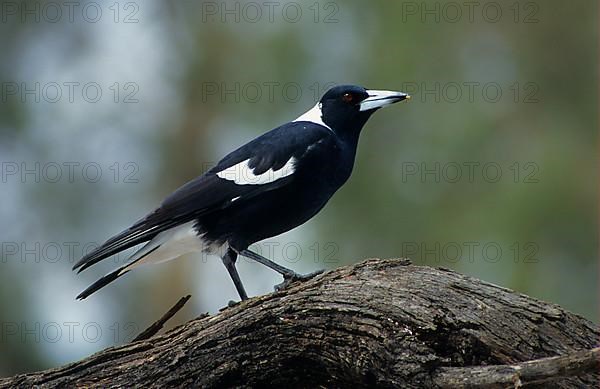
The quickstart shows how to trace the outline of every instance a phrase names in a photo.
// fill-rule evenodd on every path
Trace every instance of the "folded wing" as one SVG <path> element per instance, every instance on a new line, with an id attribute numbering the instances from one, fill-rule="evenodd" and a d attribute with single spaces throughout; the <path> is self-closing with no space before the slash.
<path id="1" fill-rule="evenodd" d="M 224 209 L 233 203 L 251 200 L 262 193 L 276 189 L 288 184 L 294 179 L 294 172 L 298 161 L 311 147 L 330 135 L 330 131 L 321 126 L 298 123 L 290 123 L 266 133 L 228 155 L 207 173 L 185 184 L 165 199 L 161 206 L 127 229 L 109 239 L 100 246 L 80 259 L 73 268 L 80 272 L 100 261 L 117 253 L 152 239 L 160 233 L 210 213 Z"/>

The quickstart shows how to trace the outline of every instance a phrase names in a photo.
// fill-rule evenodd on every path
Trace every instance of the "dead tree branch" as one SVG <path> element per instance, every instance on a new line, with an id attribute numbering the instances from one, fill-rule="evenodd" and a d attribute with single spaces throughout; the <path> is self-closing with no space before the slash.
<path id="1" fill-rule="evenodd" d="M 163 334 L 123 346 L 110 348 L 75 363 L 46 371 L 20 375 L 0 380 L 0 387 L 24 386 L 147 387 L 254 387 L 269 386 L 324 387 L 508 387 L 546 385 L 559 388 L 576 387 L 598 387 L 598 331 L 594 324 L 553 304 L 543 302 L 509 290 L 447 270 L 413 265 L 407 260 L 373 260 L 327 272 L 307 282 L 295 284 L 283 291 L 251 299 L 213 316 L 196 319 Z"/>

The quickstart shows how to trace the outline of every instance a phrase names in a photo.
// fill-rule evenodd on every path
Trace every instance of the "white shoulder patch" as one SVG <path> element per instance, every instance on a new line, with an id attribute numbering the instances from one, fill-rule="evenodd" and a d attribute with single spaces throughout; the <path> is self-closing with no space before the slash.
<path id="1" fill-rule="evenodd" d="M 319 101 L 315 106 L 305 113 L 293 121 L 294 122 L 305 121 L 310 122 L 321 125 L 333 131 L 328 125 L 324 123 L 322 117 L 321 104 Z"/>
<path id="2" fill-rule="evenodd" d="M 219 178 L 231 181 L 238 185 L 260 185 L 270 183 L 293 174 L 295 170 L 295 165 L 297 161 L 295 157 L 291 157 L 284 166 L 277 170 L 270 169 L 263 173 L 255 176 L 253 169 L 249 167 L 250 158 L 244 161 L 216 173 Z"/>

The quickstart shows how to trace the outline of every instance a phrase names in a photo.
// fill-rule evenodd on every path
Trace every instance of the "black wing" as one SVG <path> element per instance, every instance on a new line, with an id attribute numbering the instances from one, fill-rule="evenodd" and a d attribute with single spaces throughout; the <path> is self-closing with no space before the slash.
<path id="1" fill-rule="evenodd" d="M 79 260 L 73 268 L 82 271 L 100 261 L 121 251 L 150 240 L 159 233 L 207 214 L 228 207 L 232 202 L 250 199 L 263 193 L 286 185 L 294 178 L 293 174 L 264 184 L 239 185 L 232 180 L 220 178 L 217 173 L 246 161 L 253 174 L 259 175 L 271 170 L 276 171 L 280 169 L 293 157 L 300 159 L 310 146 L 333 135 L 331 131 L 319 125 L 305 122 L 292 122 L 264 134 L 224 157 L 216 166 L 206 173 L 187 183 L 168 196 L 157 209 L 127 229 L 109 239 L 103 244 Z"/>

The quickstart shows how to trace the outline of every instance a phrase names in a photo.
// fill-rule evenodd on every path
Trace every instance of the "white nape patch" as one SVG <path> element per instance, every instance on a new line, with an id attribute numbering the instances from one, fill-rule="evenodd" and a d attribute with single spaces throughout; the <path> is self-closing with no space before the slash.
<path id="1" fill-rule="evenodd" d="M 119 275 L 140 265 L 148 263 L 159 263 L 174 259 L 186 253 L 206 250 L 209 244 L 201 239 L 194 227 L 195 221 L 192 221 L 162 232 L 157 235 L 148 243 L 130 257 L 131 263 L 123 267 L 119 273 Z"/>
<path id="2" fill-rule="evenodd" d="M 260 185 L 270 183 L 293 174 L 295 170 L 295 165 L 297 161 L 295 157 L 291 157 L 284 166 L 277 170 L 270 169 L 263 173 L 255 176 L 253 169 L 249 167 L 250 158 L 244 161 L 223 170 L 217 173 L 217 176 L 223 179 L 231 181 L 238 185 Z"/>
<path id="3" fill-rule="evenodd" d="M 328 125 L 323 122 L 322 115 L 321 104 L 319 101 L 315 106 L 305 113 L 293 121 L 294 122 L 305 121 L 310 122 L 321 125 L 327 128 L 332 131 L 333 131 Z"/>

